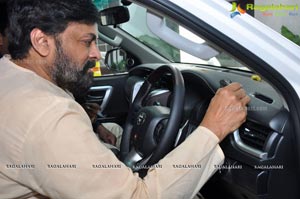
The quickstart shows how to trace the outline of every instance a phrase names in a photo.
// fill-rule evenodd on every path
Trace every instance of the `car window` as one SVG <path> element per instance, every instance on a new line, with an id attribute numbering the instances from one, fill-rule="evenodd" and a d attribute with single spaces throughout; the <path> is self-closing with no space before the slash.
<path id="1" fill-rule="evenodd" d="M 132 4 L 128 7 L 130 14 L 130 21 L 127 22 L 118 26 L 120 28 L 132 36 L 136 39 L 156 52 L 171 62 L 178 63 L 187 63 L 202 64 L 219 67 L 223 67 L 236 68 L 249 71 L 249 69 L 232 57 L 225 52 L 223 52 L 218 49 L 218 55 L 205 60 L 194 56 L 171 45 L 154 34 L 150 31 L 147 25 L 146 14 L 146 9 L 136 4 Z M 200 44 L 207 42 L 202 38 L 188 30 L 184 27 L 176 22 L 166 17 L 166 23 L 169 28 L 178 33 L 184 37 Z M 104 59 L 106 52 L 112 49 L 113 47 L 100 41 L 99 44 L 99 48 L 102 56 L 102 60 L 100 61 L 101 75 L 108 75 L 121 73 L 126 72 L 126 69 L 118 71 L 113 71 L 107 68 L 104 64 Z M 94 0 L 95 5 L 101 10 L 110 7 L 116 6 L 121 4 L 119 0 Z"/>
<path id="2" fill-rule="evenodd" d="M 120 0 L 93 0 L 93 2 L 96 6 L 98 9 L 99 10 L 105 9 L 106 8 L 120 5 Z"/>
<path id="3" fill-rule="evenodd" d="M 293 0 L 277 1 L 273 0 L 267 1 L 262 1 L 246 0 L 248 1 L 240 0 L 227 0 L 232 3 L 232 10 L 239 6 L 243 10 L 248 14 L 252 16 L 258 20 L 271 28 L 298 45 L 300 45 L 300 16 L 299 12 L 300 4 L 300 0 Z"/>
<path id="4" fill-rule="evenodd" d="M 106 43 L 101 40 L 98 40 L 98 47 L 101 54 L 101 58 L 94 68 L 93 67 L 94 73 L 94 77 L 96 77 L 108 75 L 113 75 L 122 73 L 127 72 L 127 68 L 126 67 L 120 68 L 117 70 L 113 70 L 107 67 L 104 62 L 106 53 L 114 48 L 114 47 Z M 94 5 L 95 4 L 99 11 L 107 8 L 121 5 L 120 0 L 93 0 Z"/>
<path id="5" fill-rule="evenodd" d="M 98 40 L 98 47 L 101 54 L 101 58 L 99 62 L 100 67 L 100 75 L 95 75 L 95 73 L 94 72 L 94 77 L 96 77 L 104 75 L 113 75 L 120 74 L 128 72 L 128 70 L 124 64 L 123 65 L 119 65 L 119 67 L 112 69 L 106 66 L 105 63 L 105 59 L 106 53 L 115 48 L 115 47 L 112 46 L 100 40 Z"/>
<path id="6" fill-rule="evenodd" d="M 133 5 L 128 6 L 130 14 L 130 21 L 121 25 L 120 24 L 120 28 L 127 32 L 141 42 L 146 45 L 171 62 L 178 63 L 188 63 L 203 64 L 220 67 L 231 67 L 238 68 L 244 70 L 249 70 L 249 69 L 226 53 L 218 50 L 219 54 L 207 60 L 201 59 L 190 54 L 171 45 L 158 37 L 152 33 L 149 29 L 147 25 L 146 14 L 146 9 L 136 4 L 131 4 Z M 174 31 L 178 33 L 184 37 L 200 44 L 206 42 L 203 38 L 199 37 L 176 22 L 169 19 L 167 17 L 165 22 L 168 27 Z"/>

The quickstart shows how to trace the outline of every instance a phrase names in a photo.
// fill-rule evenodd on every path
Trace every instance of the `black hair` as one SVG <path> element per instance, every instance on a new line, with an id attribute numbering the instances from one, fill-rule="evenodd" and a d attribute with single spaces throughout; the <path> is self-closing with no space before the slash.
<path id="1" fill-rule="evenodd" d="M 91 0 L 9 0 L 8 5 L 9 26 L 8 33 L 8 48 L 12 58 L 15 59 L 21 59 L 26 58 L 31 47 L 30 33 L 36 27 L 48 35 L 56 36 L 65 30 L 70 22 L 74 22 L 91 25 L 98 22 L 98 13 L 97 9 Z"/>
<path id="2" fill-rule="evenodd" d="M 8 25 L 7 7 L 7 4 L 5 2 L 1 2 L 3 3 L 0 3 L 0 32 L 4 37 L 6 34 L 6 29 Z"/>

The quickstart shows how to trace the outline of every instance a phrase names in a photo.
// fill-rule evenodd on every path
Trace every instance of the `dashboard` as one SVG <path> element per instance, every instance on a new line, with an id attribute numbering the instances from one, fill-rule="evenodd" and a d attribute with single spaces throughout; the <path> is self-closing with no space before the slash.
<path id="1" fill-rule="evenodd" d="M 291 127 L 289 124 L 289 111 L 285 108 L 284 103 L 280 95 L 271 85 L 264 81 L 253 80 L 251 72 L 204 66 L 195 66 L 187 64 L 172 64 L 180 70 L 184 79 L 185 85 L 185 92 L 184 115 L 182 122 L 180 131 L 178 134 L 175 145 L 179 144 L 185 140 L 201 122 L 211 99 L 214 95 L 217 89 L 221 87 L 220 82 L 222 80 L 241 83 L 252 101 L 247 106 L 248 113 L 246 122 L 238 129 L 226 138 L 220 145 L 226 157 L 224 164 L 209 182 L 205 185 L 201 191 L 203 194 L 211 197 L 227 196 L 227 198 L 259 198 L 263 195 L 267 196 L 278 193 L 270 193 L 269 190 L 275 191 L 280 189 L 280 185 L 278 181 L 285 180 L 291 184 L 291 190 L 296 179 L 286 172 L 291 171 L 282 168 L 292 167 L 293 163 L 293 159 L 284 155 L 292 151 L 291 136 Z M 172 91 L 173 87 L 171 79 L 167 73 L 162 77 L 145 101 L 145 105 L 169 106 L 172 101 Z M 128 99 L 132 100 L 137 89 L 152 71 L 163 64 L 144 64 L 133 68 L 129 73 L 129 77 L 126 86 L 126 91 Z M 218 194 L 214 189 L 218 188 Z"/>

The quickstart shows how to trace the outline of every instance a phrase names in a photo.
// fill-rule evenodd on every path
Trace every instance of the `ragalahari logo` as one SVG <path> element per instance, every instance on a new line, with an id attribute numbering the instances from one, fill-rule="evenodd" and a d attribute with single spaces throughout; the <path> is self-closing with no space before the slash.
<path id="1" fill-rule="evenodd" d="M 231 12 L 230 17 L 233 18 L 238 15 L 240 15 L 246 13 L 246 10 L 242 9 L 239 3 L 238 6 L 236 2 L 232 2 L 232 9 L 229 11 Z"/>

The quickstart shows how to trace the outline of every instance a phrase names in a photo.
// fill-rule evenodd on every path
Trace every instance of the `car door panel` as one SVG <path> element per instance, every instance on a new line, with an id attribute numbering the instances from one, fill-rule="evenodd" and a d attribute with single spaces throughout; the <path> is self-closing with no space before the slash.
<path id="1" fill-rule="evenodd" d="M 118 123 L 122 125 L 122 124 L 126 118 L 128 109 L 128 102 L 127 98 L 125 94 L 125 89 L 124 87 L 126 83 L 128 76 L 127 74 L 120 74 L 116 75 L 102 76 L 94 79 L 94 84 L 89 90 L 85 98 L 85 102 L 98 103 L 101 109 L 98 115 L 98 119 L 102 122 L 114 122 Z"/>
<path id="2" fill-rule="evenodd" d="M 113 91 L 113 87 L 111 86 L 92 86 L 89 91 L 87 96 L 86 97 L 86 102 L 91 103 L 96 103 L 100 105 L 100 110 L 102 110 L 101 113 L 106 107 L 108 102 L 109 102 L 111 95 Z"/>

